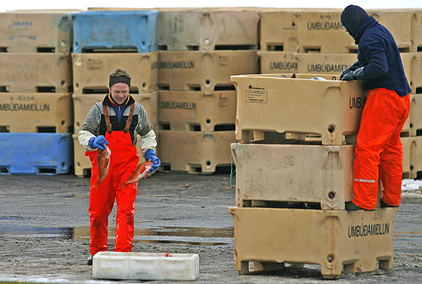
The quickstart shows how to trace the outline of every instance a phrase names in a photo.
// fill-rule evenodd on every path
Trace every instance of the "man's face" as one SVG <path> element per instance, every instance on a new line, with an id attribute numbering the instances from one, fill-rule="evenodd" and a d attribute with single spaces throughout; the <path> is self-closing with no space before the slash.
<path id="1" fill-rule="evenodd" d="M 116 103 L 120 105 L 126 101 L 129 94 L 129 87 L 127 84 L 123 83 L 117 83 L 113 85 L 109 90 L 113 99 Z"/>

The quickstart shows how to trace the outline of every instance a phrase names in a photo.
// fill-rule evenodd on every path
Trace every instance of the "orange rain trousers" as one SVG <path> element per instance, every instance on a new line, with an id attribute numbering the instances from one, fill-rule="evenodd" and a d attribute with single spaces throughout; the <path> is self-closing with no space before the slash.
<path id="1" fill-rule="evenodd" d="M 355 149 L 354 162 L 354 179 L 353 183 L 354 191 L 354 197 L 353 202 L 360 207 L 366 209 L 371 210 L 375 209 L 378 197 L 378 181 L 380 177 L 384 189 L 382 198 L 385 203 L 392 206 L 399 206 L 401 199 L 401 187 L 403 167 L 402 164 L 403 154 L 402 144 L 400 138 L 400 133 L 409 114 L 410 108 L 410 100 L 409 95 L 401 97 L 394 91 L 382 88 L 369 90 L 366 103 L 363 110 L 362 116 Z"/>
<path id="2" fill-rule="evenodd" d="M 118 252 L 131 252 L 134 233 L 134 221 L 135 201 L 137 193 L 138 182 L 128 184 L 123 190 L 118 186 L 132 174 L 138 163 L 139 159 L 136 148 L 133 144 L 129 133 L 125 133 L 122 131 L 113 131 L 110 135 L 107 131 L 105 137 L 109 143 L 108 145 L 111 151 L 110 164 L 107 176 L 102 181 L 97 189 L 91 187 L 98 181 L 98 176 L 97 151 L 86 152 L 92 162 L 89 214 L 90 212 L 90 252 L 93 256 L 100 251 L 108 251 L 108 218 L 113 208 L 115 200 L 117 205 L 115 245 L 114 251 Z"/>

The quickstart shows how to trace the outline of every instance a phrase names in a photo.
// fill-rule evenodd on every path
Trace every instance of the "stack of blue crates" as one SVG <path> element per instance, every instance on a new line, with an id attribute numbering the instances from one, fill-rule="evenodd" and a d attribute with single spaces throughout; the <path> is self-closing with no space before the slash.
<path id="1" fill-rule="evenodd" d="M 74 91 L 73 95 L 75 124 L 74 131 L 75 174 L 80 177 L 89 176 L 92 165 L 78 141 L 78 134 L 89 111 L 96 102 L 102 101 L 108 92 L 109 76 L 117 67 L 126 70 L 131 76 L 130 94 L 136 102 L 141 103 L 146 110 L 150 124 L 155 130 L 157 118 L 157 62 L 158 58 L 157 43 L 157 25 L 158 11 L 153 10 L 143 11 L 137 11 L 89 11 L 72 14 L 74 28 L 73 61 L 73 75 Z"/>
<path id="2" fill-rule="evenodd" d="M 8 13 L 0 13 L 0 33 L 4 35 L 0 41 L 0 59 L 2 63 L 0 81 L 0 174 L 7 175 L 45 175 L 66 174 L 71 171 L 73 163 L 73 143 L 72 139 L 73 115 L 71 96 L 72 80 L 70 58 L 70 50 L 72 46 L 72 29 L 70 13 L 61 12 L 55 13 L 31 12 L 27 13 L 12 12 Z"/>

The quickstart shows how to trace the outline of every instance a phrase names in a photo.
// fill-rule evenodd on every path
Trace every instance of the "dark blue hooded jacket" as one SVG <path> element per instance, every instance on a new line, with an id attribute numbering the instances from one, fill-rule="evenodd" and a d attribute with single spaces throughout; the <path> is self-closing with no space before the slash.
<path id="1" fill-rule="evenodd" d="M 367 16 L 362 18 L 362 23 L 353 22 L 353 17 L 342 17 L 343 24 L 355 40 L 358 45 L 358 58 L 360 66 L 364 66 L 363 72 L 365 85 L 368 90 L 379 88 L 384 88 L 396 91 L 399 96 L 405 96 L 409 94 L 411 90 L 405 75 L 398 47 L 393 37 L 389 31 L 372 17 Z"/>

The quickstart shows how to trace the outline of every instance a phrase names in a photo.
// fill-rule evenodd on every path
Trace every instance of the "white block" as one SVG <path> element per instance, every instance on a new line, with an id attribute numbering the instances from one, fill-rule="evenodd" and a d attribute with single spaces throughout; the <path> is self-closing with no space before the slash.
<path id="1" fill-rule="evenodd" d="M 92 275 L 94 279 L 104 279 L 159 280 L 196 280 L 199 275 L 199 256 L 196 254 L 170 254 L 171 257 L 164 256 L 164 253 L 150 253 L 128 252 L 99 252 L 93 257 Z"/>

